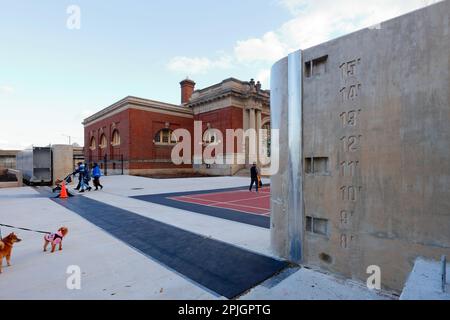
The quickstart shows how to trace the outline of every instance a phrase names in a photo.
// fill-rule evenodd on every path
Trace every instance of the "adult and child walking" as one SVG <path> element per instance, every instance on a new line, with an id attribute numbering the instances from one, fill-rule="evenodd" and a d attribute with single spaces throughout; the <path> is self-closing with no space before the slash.
<path id="1" fill-rule="evenodd" d="M 82 193 L 93 190 L 90 184 L 91 179 L 93 179 L 93 183 L 96 191 L 97 191 L 99 187 L 103 190 L 103 185 L 99 182 L 102 175 L 102 171 L 97 163 L 94 163 L 92 170 L 90 170 L 88 165 L 83 163 L 79 162 L 76 169 L 73 173 L 72 176 L 78 175 L 78 179 L 79 183 L 75 189 Z"/>

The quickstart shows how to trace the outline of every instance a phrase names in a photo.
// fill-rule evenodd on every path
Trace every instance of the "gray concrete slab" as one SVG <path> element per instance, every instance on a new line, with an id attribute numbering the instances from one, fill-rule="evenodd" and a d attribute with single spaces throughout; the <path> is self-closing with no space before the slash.
<path id="1" fill-rule="evenodd" d="M 441 274 L 442 266 L 440 262 L 419 258 L 416 262 L 412 271 L 409 276 L 400 298 L 402 300 L 450 300 L 450 281 L 447 280 L 445 287 L 446 291 L 442 292 L 442 287 Z M 447 274 L 450 274 L 450 266 L 447 266 Z"/>
<path id="2" fill-rule="evenodd" d="M 64 241 L 64 251 L 53 254 L 42 252 L 43 235 L 18 231 L 23 241 L 15 247 L 12 259 L 13 267 L 4 267 L 4 272 L 0 277 L 0 299 L 110 299 L 114 300 L 129 299 L 191 299 L 196 300 L 223 299 L 152 260 L 83 219 L 76 214 L 58 205 L 51 200 L 40 195 L 33 189 L 27 187 L 23 188 L 0 190 L 0 222 L 37 229 L 53 231 L 63 225 L 70 226 L 70 233 Z M 161 193 L 177 189 L 182 192 L 203 186 L 228 187 L 238 186 L 242 180 L 224 179 L 224 183 L 211 177 L 211 182 L 183 180 L 183 185 L 178 181 L 164 181 L 164 188 L 159 180 L 131 177 L 106 177 L 104 181 L 106 188 L 104 192 L 89 193 L 84 196 L 175 226 L 243 248 L 262 254 L 271 255 L 270 248 L 269 231 L 265 229 L 147 203 L 124 196 L 121 190 L 129 190 L 131 186 L 139 185 Z M 298 295 L 297 289 L 299 282 L 295 274 L 285 278 L 280 283 L 276 278 L 270 287 L 258 285 L 252 299 L 278 299 L 282 290 L 288 290 L 282 299 L 300 299 L 304 297 L 334 299 L 343 297 L 336 289 L 349 291 L 348 297 L 367 298 L 365 291 L 352 285 L 344 283 L 339 287 L 335 287 L 335 278 L 313 271 L 311 276 L 321 279 L 322 286 L 314 288 L 303 287 L 304 295 Z M 66 270 L 69 265 L 80 265 L 82 272 L 82 288 L 79 292 L 66 289 Z"/>

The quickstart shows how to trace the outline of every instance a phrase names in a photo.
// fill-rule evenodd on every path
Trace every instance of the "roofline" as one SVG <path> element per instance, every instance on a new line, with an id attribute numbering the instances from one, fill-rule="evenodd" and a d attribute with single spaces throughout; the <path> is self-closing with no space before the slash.
<path id="1" fill-rule="evenodd" d="M 150 107 L 163 110 L 182 113 L 187 114 L 192 114 L 191 110 L 187 109 L 187 108 L 180 105 L 171 104 L 153 100 L 141 98 L 133 96 L 128 96 L 115 103 L 103 109 L 91 116 L 85 119 L 82 123 L 84 125 L 91 123 L 104 116 L 126 105 L 138 105 L 146 107 Z"/>
<path id="2" fill-rule="evenodd" d="M 229 81 L 237 82 L 244 85 L 251 83 L 248 81 L 243 81 L 233 77 L 231 77 L 226 79 L 216 84 L 200 89 L 194 91 L 194 93 L 197 92 L 202 93 L 200 92 L 207 91 L 213 88 L 222 86 L 225 82 L 231 82 Z M 263 92 L 268 90 L 260 90 L 263 91 Z"/>

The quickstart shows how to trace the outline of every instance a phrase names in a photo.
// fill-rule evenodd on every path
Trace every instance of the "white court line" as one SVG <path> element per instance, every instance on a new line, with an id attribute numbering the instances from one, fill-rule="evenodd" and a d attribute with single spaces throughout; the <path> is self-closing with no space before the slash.
<path id="1" fill-rule="evenodd" d="M 261 195 L 263 196 L 259 196 L 250 198 L 246 198 L 237 200 L 225 201 L 226 202 L 222 201 L 210 200 L 206 199 L 196 198 L 189 196 L 182 196 L 182 198 L 193 199 L 206 201 L 210 201 L 216 203 L 231 203 L 241 201 L 245 201 L 249 200 L 266 198 L 272 196 L 270 195 Z"/>
<path id="2" fill-rule="evenodd" d="M 234 209 L 228 208 L 226 208 L 214 205 L 206 204 L 200 204 L 189 201 L 180 200 L 179 198 L 177 199 L 171 199 L 174 200 L 186 203 L 193 204 L 201 205 L 209 207 L 217 208 L 222 209 L 227 209 L 232 210 Z M 252 212 L 245 211 L 236 209 L 235 209 L 233 210 L 249 214 L 260 216 L 267 216 L 267 214 L 260 214 Z M 266 208 L 262 209 L 263 208 L 258 208 L 256 209 L 266 210 Z M 270 214 L 270 213 L 271 212 L 267 213 Z"/>
<path id="3" fill-rule="evenodd" d="M 256 199 L 260 199 L 269 196 L 263 196 L 255 198 L 249 198 L 237 200 L 229 201 L 220 201 L 208 200 L 196 198 L 188 197 L 189 196 L 184 196 L 180 198 L 184 198 L 194 200 L 208 201 L 214 204 L 214 205 L 223 204 L 233 204 L 234 202 L 251 200 Z M 246 205 L 240 204 L 236 204 L 234 205 L 241 206 L 251 208 L 253 208 L 263 210 L 267 210 L 267 208 L 264 208 Z M 177 200 L 177 198 L 173 198 L 173 200 Z M 195 203 L 201 205 L 203 205 L 200 203 Z M 191 202 L 189 203 L 193 203 L 195 202 Z"/>

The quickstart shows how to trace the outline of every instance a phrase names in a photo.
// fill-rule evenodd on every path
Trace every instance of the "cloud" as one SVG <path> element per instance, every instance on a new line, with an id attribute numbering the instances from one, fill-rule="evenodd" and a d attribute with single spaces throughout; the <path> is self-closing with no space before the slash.
<path id="1" fill-rule="evenodd" d="M 0 94 L 10 94 L 14 93 L 15 89 L 11 86 L 7 85 L 4 85 L 0 86 Z"/>
<path id="2" fill-rule="evenodd" d="M 237 41 L 231 50 L 232 54 L 224 56 L 225 60 L 212 60 L 207 57 L 196 58 L 182 57 L 176 57 L 171 60 L 168 66 L 170 70 L 194 74 L 202 74 L 226 68 L 247 68 L 252 70 L 264 79 L 257 79 L 264 83 L 269 81 L 269 70 L 272 64 L 294 51 L 311 47 L 335 38 L 361 29 L 375 26 L 379 27 L 379 23 L 436 2 L 439 0 L 373 0 L 367 1 L 345 0 L 278 0 L 279 4 L 287 9 L 293 17 L 275 29 L 267 32 L 258 37 L 247 39 L 241 39 Z"/>
<path id="3" fill-rule="evenodd" d="M 265 52 L 273 52 L 275 47 L 281 51 L 273 57 L 272 62 L 296 50 L 311 47 L 334 38 L 381 22 L 438 1 L 428 0 L 378 0 L 366 1 L 344 0 L 337 1 L 333 0 L 279 0 L 281 5 L 288 9 L 293 17 L 274 31 L 269 32 L 271 41 L 266 41 L 267 34 L 258 39 L 251 39 L 244 41 L 239 41 L 236 48 L 246 45 L 247 50 L 251 52 L 252 48 Z"/>
<path id="4" fill-rule="evenodd" d="M 168 65 L 168 69 L 175 72 L 184 73 L 191 75 L 198 74 L 204 74 L 214 69 L 228 69 L 232 67 L 232 58 L 225 55 L 221 55 L 218 59 L 214 60 L 204 57 L 197 57 L 191 58 L 189 57 L 179 56 L 172 58 Z"/>
<path id="5" fill-rule="evenodd" d="M 16 142 L 12 142 L 5 140 L 0 140 L 0 150 L 22 150 L 27 148 L 32 145 L 30 144 L 32 143 Z"/>
<path id="6" fill-rule="evenodd" d="M 81 116 L 81 118 L 86 119 L 86 118 L 91 116 L 95 113 L 94 111 L 89 109 L 84 109 L 86 110 L 82 110 L 80 114 Z"/>
<path id="7" fill-rule="evenodd" d="M 270 69 L 263 69 L 259 71 L 256 77 L 257 80 L 259 80 L 264 88 L 269 88 L 270 86 L 270 76 L 271 72 Z"/>
<path id="8" fill-rule="evenodd" d="M 243 62 L 245 63 L 261 61 L 266 62 L 271 62 L 276 60 L 284 56 L 287 48 L 285 44 L 281 42 L 279 37 L 273 32 L 268 32 L 260 38 L 256 38 L 250 39 L 243 41 L 238 41 L 234 49 L 235 56 L 238 62 Z"/>

